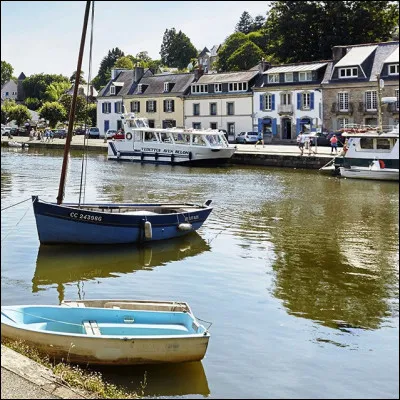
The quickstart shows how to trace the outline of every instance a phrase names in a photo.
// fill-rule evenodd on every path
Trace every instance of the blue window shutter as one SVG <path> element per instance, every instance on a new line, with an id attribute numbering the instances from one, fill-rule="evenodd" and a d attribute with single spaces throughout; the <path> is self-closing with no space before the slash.
<path id="1" fill-rule="evenodd" d="M 311 110 L 314 109 L 314 93 L 311 93 L 310 96 L 310 108 Z"/>
<path id="2" fill-rule="evenodd" d="M 275 135 L 277 134 L 277 120 L 275 117 L 272 121 L 272 134 Z"/>
<path id="3" fill-rule="evenodd" d="M 261 118 L 259 118 L 258 121 L 258 132 L 262 132 L 263 127 L 263 123 Z"/>
<path id="4" fill-rule="evenodd" d="M 297 93 L 297 109 L 301 109 L 301 93 Z"/>
<path id="5" fill-rule="evenodd" d="M 114 112 L 117 113 L 117 102 L 115 102 L 114 105 Z"/>
<path id="6" fill-rule="evenodd" d="M 275 95 L 274 93 L 271 97 L 271 110 L 275 110 Z"/>
<path id="7" fill-rule="evenodd" d="M 260 97 L 260 110 L 264 110 L 264 94 L 261 94 Z"/>
<path id="8" fill-rule="evenodd" d="M 102 113 L 105 113 L 105 103 L 102 103 Z"/>
<path id="9" fill-rule="evenodd" d="M 298 117 L 296 120 L 296 135 L 298 135 L 300 131 L 300 120 Z"/>

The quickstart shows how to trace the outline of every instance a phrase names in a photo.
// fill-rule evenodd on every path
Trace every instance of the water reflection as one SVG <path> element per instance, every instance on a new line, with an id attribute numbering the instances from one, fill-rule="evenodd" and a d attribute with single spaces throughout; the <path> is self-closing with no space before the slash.
<path id="1" fill-rule="evenodd" d="M 198 233 L 194 232 L 181 238 L 165 241 L 150 243 L 143 246 L 77 246 L 53 245 L 49 246 L 41 245 L 38 252 L 35 271 L 32 281 L 32 292 L 35 293 L 44 290 L 46 286 L 57 285 L 59 301 L 64 300 L 65 284 L 76 283 L 78 288 L 78 297 L 83 299 L 83 282 L 92 279 L 114 277 L 144 269 L 150 269 L 174 261 L 182 260 L 188 257 L 194 256 L 210 250 L 210 246 Z"/>
<path id="2" fill-rule="evenodd" d="M 94 370 L 100 371 L 105 379 L 110 381 L 114 384 L 120 385 L 130 391 L 136 391 L 140 388 L 145 376 L 147 385 L 143 390 L 143 396 L 170 396 L 199 395 L 208 396 L 210 391 L 202 362 L 189 362 L 187 363 L 160 365 L 142 365 L 130 367 L 98 367 Z"/>

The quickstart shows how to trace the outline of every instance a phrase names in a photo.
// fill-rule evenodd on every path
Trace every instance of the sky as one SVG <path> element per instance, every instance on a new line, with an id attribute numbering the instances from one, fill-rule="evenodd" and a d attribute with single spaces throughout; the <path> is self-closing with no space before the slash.
<path id="1" fill-rule="evenodd" d="M 117 47 L 126 54 L 134 55 L 145 50 L 152 59 L 160 59 L 159 53 L 165 29 L 175 28 L 177 32 L 181 30 L 198 50 L 218 44 L 222 44 L 227 37 L 232 34 L 243 12 L 247 11 L 254 18 L 257 14 L 265 17 L 270 2 L 266 1 L 95 1 L 95 8 L 93 31 L 92 66 L 91 79 L 96 76 L 102 60 L 112 48 Z M 76 71 L 86 2 L 82 1 L 1 1 L 1 60 L 9 63 L 14 69 L 13 75 L 17 77 L 22 71 L 27 77 L 33 74 L 60 74 L 69 77 Z M 89 16 L 89 21 L 82 68 L 86 80 L 88 79 L 91 24 Z"/>

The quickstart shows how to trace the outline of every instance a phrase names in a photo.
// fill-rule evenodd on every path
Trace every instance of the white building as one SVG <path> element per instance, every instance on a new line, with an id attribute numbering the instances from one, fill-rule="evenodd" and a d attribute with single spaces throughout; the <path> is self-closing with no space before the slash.
<path id="1" fill-rule="evenodd" d="M 8 99 L 12 100 L 16 100 L 18 92 L 17 87 L 17 82 L 16 82 L 12 79 L 5 83 L 1 89 L 1 100 L 3 101 Z"/>

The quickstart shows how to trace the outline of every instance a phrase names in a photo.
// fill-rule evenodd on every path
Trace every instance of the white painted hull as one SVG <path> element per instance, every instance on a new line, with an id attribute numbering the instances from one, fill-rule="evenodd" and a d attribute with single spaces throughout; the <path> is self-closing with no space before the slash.
<path id="1" fill-rule="evenodd" d="M 391 169 L 371 170 L 370 168 L 356 167 L 348 168 L 340 167 L 340 176 L 347 178 L 365 179 L 378 180 L 382 180 L 399 181 L 399 169 Z"/>

